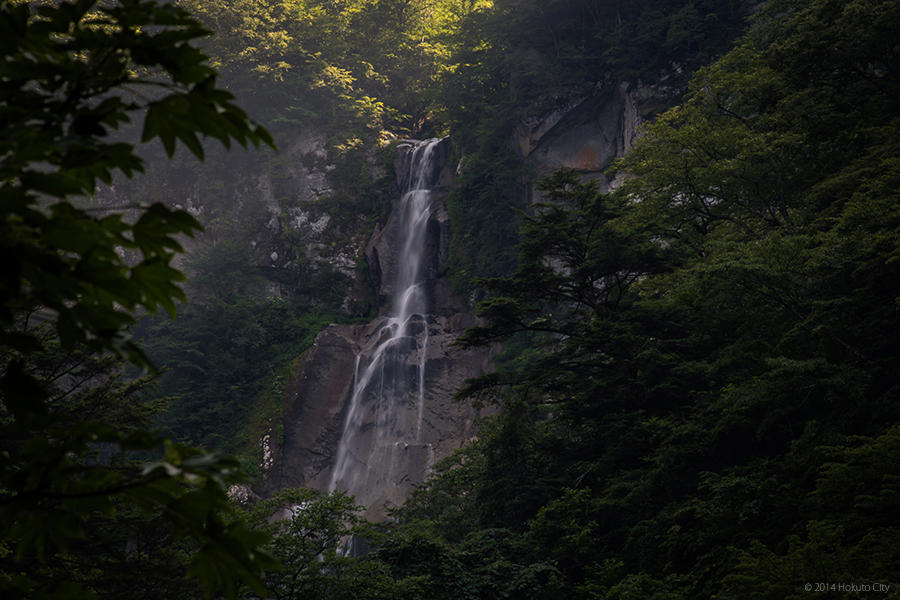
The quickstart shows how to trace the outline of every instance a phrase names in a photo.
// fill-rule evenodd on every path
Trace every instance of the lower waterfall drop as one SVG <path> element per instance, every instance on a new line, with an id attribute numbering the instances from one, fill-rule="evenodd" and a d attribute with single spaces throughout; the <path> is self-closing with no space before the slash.
<path id="1" fill-rule="evenodd" d="M 331 475 L 328 489 L 346 491 L 364 504 L 365 491 L 407 485 L 410 471 L 425 472 L 434 460 L 434 451 L 430 444 L 422 444 L 422 430 L 425 425 L 425 374 L 428 340 L 427 259 L 427 230 L 432 208 L 432 187 L 436 182 L 434 150 L 441 140 L 433 139 L 415 144 L 405 157 L 409 164 L 409 173 L 397 211 L 402 247 L 399 254 L 397 273 L 392 287 L 393 309 L 356 357 L 353 386 Z"/>

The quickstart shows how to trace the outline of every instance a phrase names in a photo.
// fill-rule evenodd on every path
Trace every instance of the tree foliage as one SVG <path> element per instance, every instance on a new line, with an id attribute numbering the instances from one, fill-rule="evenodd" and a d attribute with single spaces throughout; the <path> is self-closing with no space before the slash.
<path id="1" fill-rule="evenodd" d="M 376 138 L 385 130 L 421 133 L 432 110 L 431 90 L 444 69 L 449 51 L 447 37 L 465 15 L 485 4 L 480 0 L 346 0 L 338 2 L 311 0 L 273 2 L 266 0 L 225 0 L 214 2 L 186 1 L 218 34 L 211 49 L 221 70 L 230 76 L 231 83 L 252 106 L 257 104 L 275 121 L 304 125 L 314 122 L 317 128 L 327 130 L 342 147 L 362 135 Z"/>
<path id="2" fill-rule="evenodd" d="M 126 350 L 137 360 L 139 352 L 121 336 L 138 308 L 154 311 L 160 307 L 174 313 L 174 300 L 184 298 L 174 283 L 180 278 L 169 263 L 180 247 L 175 234 L 192 234 L 200 225 L 185 211 L 173 211 L 160 204 L 144 207 L 136 221 L 130 224 L 119 212 L 101 216 L 73 205 L 68 198 L 92 194 L 99 180 L 108 184 L 117 172 L 129 177 L 142 170 L 133 145 L 109 135 L 140 110 L 146 110 L 141 138 L 145 142 L 159 138 L 171 157 L 179 140 L 200 158 L 203 154 L 198 135 L 213 137 L 225 144 L 270 141 L 266 131 L 250 123 L 243 111 L 231 102 L 231 95 L 215 86 L 215 72 L 204 64 L 205 56 L 188 42 L 206 33 L 192 17 L 175 7 L 139 2 L 103 5 L 86 0 L 43 5 L 3 2 L 2 36 L 5 56 L 2 84 L 2 197 L 6 214 L 2 233 L 5 270 L 2 294 L 4 341 L 16 348 L 28 347 L 28 333 L 10 334 L 15 317 L 39 306 L 54 311 L 59 335 L 66 346 L 81 342 L 96 350 Z M 115 249 L 134 250 L 142 259 L 130 265 Z"/>
<path id="3" fill-rule="evenodd" d="M 464 344 L 479 345 L 510 339 L 510 350 L 496 373 L 470 383 L 464 392 L 501 403 L 505 410 L 472 447 L 446 465 L 406 508 L 409 521 L 433 523 L 437 534 L 458 548 L 459 540 L 500 525 L 522 540 L 511 555 L 520 561 L 541 557 L 560 571 L 566 594 L 598 598 L 805 597 L 804 583 L 818 581 L 892 582 L 896 553 L 889 541 L 898 529 L 895 481 L 898 373 L 897 319 L 898 186 L 898 113 L 896 79 L 897 2 L 811 2 L 771 3 L 732 52 L 696 73 L 683 103 L 657 118 L 615 170 L 625 175 L 623 186 L 605 196 L 570 173 L 558 173 L 541 184 L 548 200 L 524 220 L 518 268 L 509 276 L 485 281 L 489 297 L 479 305 L 484 323 L 466 333 Z"/>
<path id="4" fill-rule="evenodd" d="M 306 489 L 285 489 L 251 507 L 243 516 L 254 528 L 268 532 L 272 539 L 269 545 L 272 554 L 280 560 L 282 569 L 269 574 L 266 582 L 268 593 L 277 600 L 297 600 L 309 598 L 322 598 L 380 600 L 398 600 L 408 598 L 422 598 L 424 577 L 398 574 L 375 553 L 364 551 L 368 546 L 383 538 L 359 513 L 363 507 L 356 505 L 351 497 L 342 492 L 323 493 Z"/>
<path id="5" fill-rule="evenodd" d="M 452 36 L 447 64 L 440 81 L 437 115 L 448 124 L 454 140 L 462 149 L 461 182 L 447 201 L 455 224 L 451 261 L 455 290 L 467 295 L 477 288 L 475 280 L 513 273 L 516 257 L 509 251 L 517 242 L 518 211 L 527 210 L 522 200 L 534 178 L 522 164 L 528 161 L 513 150 L 509 141 L 524 119 L 557 111 L 561 100 L 588 94 L 596 85 L 612 81 L 665 85 L 677 90 L 697 68 L 729 49 L 734 38 L 743 30 L 749 2 L 646 0 L 627 2 L 604 0 L 585 2 L 567 0 L 514 2 L 501 0 L 467 15 Z"/>
<path id="6" fill-rule="evenodd" d="M 60 567 L 69 557 L 84 557 L 91 529 L 132 508 L 165 524 L 172 536 L 187 536 L 195 546 L 184 564 L 211 592 L 220 588 L 233 597 L 239 581 L 259 587 L 261 570 L 272 562 L 259 548 L 265 537 L 221 517 L 228 503 L 224 488 L 240 474 L 234 461 L 170 443 L 107 412 L 89 417 L 81 411 L 98 407 L 78 389 L 83 364 L 122 355 L 140 368 L 151 365 L 127 333 L 139 311 L 174 310 L 176 301 L 184 298 L 172 260 L 182 249 L 177 236 L 193 234 L 200 226 L 188 213 L 158 204 L 98 209 L 83 200 L 98 185 L 141 172 L 142 163 L 123 129 L 140 116 L 142 142 L 159 139 L 170 158 L 179 142 L 202 159 L 201 137 L 212 137 L 226 145 L 272 143 L 268 133 L 249 118 L 216 83 L 216 75 L 194 43 L 207 33 L 192 16 L 171 4 L 134 0 L 110 3 L 82 0 L 72 2 L 32 3 L 5 1 L 0 6 L 0 42 L 4 56 L 0 74 L 0 196 L 3 208 L 0 243 L 4 268 L 0 294 L 3 359 L 0 387 L 3 452 L 0 456 L 0 584 L 4 597 L 94 597 L 104 589 L 88 567 L 67 577 Z M 119 406 L 128 401 L 95 374 L 86 388 Z M 163 457 L 153 462 L 135 462 L 133 452 L 154 453 L 164 446 Z M 56 338 L 63 354 L 46 354 Z"/>

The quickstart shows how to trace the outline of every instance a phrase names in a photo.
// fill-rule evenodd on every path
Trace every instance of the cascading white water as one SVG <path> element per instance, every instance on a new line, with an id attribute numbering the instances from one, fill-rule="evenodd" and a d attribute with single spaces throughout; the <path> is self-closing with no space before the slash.
<path id="1" fill-rule="evenodd" d="M 396 216 L 402 243 L 393 288 L 394 299 L 392 312 L 357 357 L 353 379 L 354 383 L 329 484 L 329 490 L 341 489 L 354 495 L 364 504 L 366 492 L 379 487 L 400 485 L 400 478 L 413 466 L 427 468 L 434 457 L 430 444 L 421 444 L 425 405 L 425 374 L 428 332 L 426 286 L 427 232 L 432 196 L 429 187 L 434 184 L 434 151 L 440 139 L 417 143 L 408 155 L 409 175 Z"/>

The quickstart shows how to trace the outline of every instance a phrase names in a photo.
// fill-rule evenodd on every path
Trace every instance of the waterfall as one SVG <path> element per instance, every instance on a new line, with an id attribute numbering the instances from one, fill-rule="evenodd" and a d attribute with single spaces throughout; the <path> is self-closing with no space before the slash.
<path id="1" fill-rule="evenodd" d="M 377 488 L 405 484 L 400 479 L 414 466 L 423 473 L 433 460 L 432 444 L 422 444 L 422 431 L 425 424 L 425 374 L 428 339 L 428 312 L 426 287 L 428 254 L 426 245 L 435 173 L 439 169 L 435 162 L 434 151 L 440 140 L 434 139 L 416 144 L 406 155 L 409 176 L 403 186 L 401 201 L 394 214 L 401 244 L 392 287 L 392 310 L 356 357 L 352 390 L 332 471 L 328 489 L 348 491 L 365 504 L 365 492 Z"/>

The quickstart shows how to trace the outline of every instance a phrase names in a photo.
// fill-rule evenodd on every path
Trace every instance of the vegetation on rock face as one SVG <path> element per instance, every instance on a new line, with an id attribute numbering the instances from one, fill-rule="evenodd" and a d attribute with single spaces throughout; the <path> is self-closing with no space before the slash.
<path id="1" fill-rule="evenodd" d="M 478 278 L 510 274 L 514 270 L 519 212 L 526 209 L 531 178 L 510 142 L 515 128 L 523 119 L 558 109 L 558 103 L 585 93 L 601 82 L 614 81 L 682 86 L 695 69 L 728 50 L 733 39 L 743 30 L 749 2 L 657 0 L 576 2 L 569 0 L 495 0 L 490 10 L 475 11 L 462 21 L 454 39 L 446 73 L 441 79 L 438 115 L 448 124 L 454 140 L 463 150 L 460 181 L 448 200 L 455 232 L 450 263 L 454 287 L 460 294 L 473 292 Z"/>

